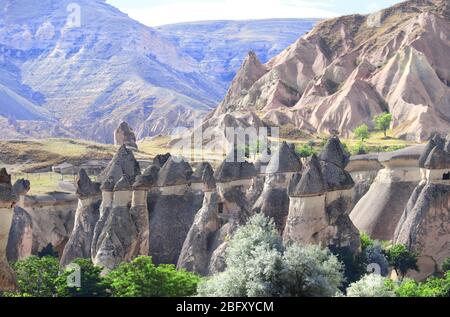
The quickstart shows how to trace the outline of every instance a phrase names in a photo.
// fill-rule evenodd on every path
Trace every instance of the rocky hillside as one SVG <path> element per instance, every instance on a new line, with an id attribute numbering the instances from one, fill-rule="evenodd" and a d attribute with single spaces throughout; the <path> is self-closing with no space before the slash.
<path id="1" fill-rule="evenodd" d="M 0 113 L 0 126 L 4 132 L 0 138 L 4 139 L 30 137 L 61 137 L 82 138 L 112 143 L 112 133 L 121 121 L 128 121 L 139 138 L 175 132 L 177 128 L 190 126 L 194 120 L 213 110 L 226 92 L 229 83 L 221 79 L 222 70 L 202 66 L 202 60 L 156 30 L 140 24 L 102 0 L 81 0 L 76 2 L 79 7 L 79 26 L 76 19 L 78 10 L 70 14 L 68 7 L 73 1 L 47 0 L 38 2 L 30 0 L 0 0 Z M 263 55 L 276 54 L 273 47 L 281 47 L 293 42 L 301 33 L 296 27 L 289 33 L 280 26 L 280 44 L 275 36 L 275 44 L 259 50 Z M 242 43 L 257 43 L 259 39 L 248 42 L 246 38 L 232 46 L 238 52 L 230 55 L 236 64 L 236 68 L 225 66 L 232 72 L 236 70 L 244 57 L 237 48 Z M 217 52 L 225 48 L 206 46 L 204 52 Z M 197 27 L 195 34 L 208 31 L 207 26 L 203 31 Z M 273 34 L 278 33 L 274 27 Z"/>
<path id="2" fill-rule="evenodd" d="M 318 21 L 314 19 L 271 19 L 269 20 L 227 21 L 211 21 L 183 23 L 161 26 L 156 29 L 180 48 L 182 52 L 192 57 L 199 62 L 200 70 L 214 76 L 223 86 L 225 93 L 246 55 L 250 51 L 254 51 L 264 63 L 280 53 L 302 35 L 311 30 Z"/>
<path id="3" fill-rule="evenodd" d="M 260 63 L 254 54 L 250 54 L 235 79 L 225 99 L 204 124 L 209 128 L 231 114 L 235 117 L 248 116 L 249 111 L 262 114 L 265 122 L 277 125 L 293 124 L 304 131 L 325 133 L 335 130 L 348 137 L 354 128 L 363 123 L 371 125 L 373 116 L 389 110 L 393 115 L 393 128 L 396 136 L 412 140 L 424 141 L 434 132 L 445 134 L 450 130 L 450 25 L 449 2 L 445 0 L 411 0 L 368 16 L 358 15 L 346 16 L 321 22 L 309 33 L 264 65 Z"/>

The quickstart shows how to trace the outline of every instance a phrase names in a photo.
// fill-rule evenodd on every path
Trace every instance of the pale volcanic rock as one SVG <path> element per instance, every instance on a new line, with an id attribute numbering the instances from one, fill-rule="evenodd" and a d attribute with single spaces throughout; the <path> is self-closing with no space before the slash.
<path id="1" fill-rule="evenodd" d="M 11 181 L 11 177 L 3 167 L 0 171 L 0 291 L 13 291 L 16 287 L 16 283 L 14 274 L 8 263 L 7 256 L 7 247 L 9 234 L 13 216 L 13 208 L 17 200 L 17 197 L 13 191 Z"/>
<path id="2" fill-rule="evenodd" d="M 421 180 L 421 176 L 419 166 L 419 159 L 424 149 L 424 146 L 415 146 L 392 152 L 380 154 L 378 160 L 384 168 L 379 170 L 377 175 L 367 193 L 361 198 L 353 209 L 350 215 L 351 219 L 358 229 L 376 239 L 383 240 L 392 240 L 397 224 L 412 193 Z"/>

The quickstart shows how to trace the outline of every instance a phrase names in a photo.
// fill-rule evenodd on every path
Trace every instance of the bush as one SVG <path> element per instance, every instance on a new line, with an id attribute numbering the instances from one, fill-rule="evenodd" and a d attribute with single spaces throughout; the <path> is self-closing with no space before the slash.
<path id="1" fill-rule="evenodd" d="M 395 297 L 396 295 L 394 289 L 393 283 L 389 280 L 379 275 L 375 274 L 365 275 L 360 281 L 351 284 L 347 290 L 347 296 L 350 297 Z"/>
<path id="2" fill-rule="evenodd" d="M 396 292 L 397 296 L 402 297 L 450 297 L 450 273 L 447 273 L 444 278 L 430 277 L 427 281 L 423 283 L 419 283 L 411 279 L 406 279 L 397 287 Z"/>
<path id="3" fill-rule="evenodd" d="M 370 134 L 369 127 L 365 124 L 358 126 L 354 131 L 354 133 L 355 137 L 363 142 L 365 140 L 369 138 Z"/>
<path id="4" fill-rule="evenodd" d="M 59 270 L 59 263 L 57 258 L 47 256 L 40 258 L 35 256 L 31 256 L 24 260 L 15 263 L 11 266 L 15 272 L 19 289 L 18 293 L 10 294 L 11 296 L 26 297 L 53 297 L 56 293 L 56 286 L 55 281 L 58 276 Z"/>
<path id="5" fill-rule="evenodd" d="M 354 155 L 361 155 L 369 153 L 366 147 L 363 142 L 357 142 L 351 149 L 351 154 Z"/>
<path id="6" fill-rule="evenodd" d="M 343 280 L 343 266 L 329 250 L 323 250 L 316 246 L 306 246 L 294 245 L 284 248 L 282 241 L 274 224 L 268 218 L 258 214 L 249 220 L 247 225 L 239 229 L 231 240 L 226 255 L 227 268 L 225 272 L 215 275 L 199 284 L 199 295 L 210 297 L 263 297 L 332 296 L 338 292 Z"/>
<path id="7" fill-rule="evenodd" d="M 417 263 L 418 259 L 418 254 L 409 250 L 406 246 L 402 245 L 394 245 L 386 250 L 388 260 L 391 267 L 393 267 L 399 277 L 402 278 L 406 275 L 408 271 L 413 270 L 419 271 Z"/>
<path id="8" fill-rule="evenodd" d="M 317 154 L 317 152 L 312 146 L 308 145 L 304 145 L 297 149 L 297 151 L 298 155 L 303 158 L 307 158 L 315 154 Z"/>
<path id="9" fill-rule="evenodd" d="M 147 256 L 141 256 L 128 263 L 124 263 L 107 275 L 106 280 L 114 297 L 184 297 L 196 295 L 197 288 L 200 278 L 195 274 L 184 271 L 177 271 L 174 265 L 165 265 L 155 266 L 152 261 L 152 258 Z"/>
<path id="10" fill-rule="evenodd" d="M 57 297 L 106 297 L 109 295 L 107 291 L 107 285 L 101 276 L 102 268 L 93 265 L 92 261 L 85 259 L 78 259 L 72 262 L 80 267 L 80 287 L 73 287 L 68 285 L 68 278 L 74 273 L 74 269 L 67 268 L 56 280 L 57 292 Z"/>

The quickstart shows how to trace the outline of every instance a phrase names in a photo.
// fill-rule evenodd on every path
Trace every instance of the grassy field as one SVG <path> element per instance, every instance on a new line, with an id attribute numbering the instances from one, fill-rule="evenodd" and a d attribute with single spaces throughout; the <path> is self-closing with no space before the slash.
<path id="1" fill-rule="evenodd" d="M 0 166 L 6 167 L 13 177 L 13 181 L 22 178 L 30 180 L 32 184 L 31 194 L 41 194 L 53 191 L 67 191 L 67 186 L 74 182 L 74 175 L 65 175 L 63 180 L 60 175 L 48 171 L 53 166 L 65 162 L 76 165 L 82 162 L 95 159 L 104 160 L 110 160 L 118 148 L 114 146 L 79 140 L 65 139 L 48 139 L 44 140 L 22 141 L 0 141 Z M 134 153 L 138 160 L 150 160 L 158 154 L 163 154 L 170 152 L 174 155 L 182 155 L 180 151 L 169 149 L 170 137 L 158 137 L 151 139 L 146 139 L 138 143 L 140 150 Z M 369 139 L 365 141 L 365 147 L 371 152 L 380 152 L 393 150 L 406 147 L 415 143 L 393 138 L 387 138 L 381 133 L 372 133 Z M 287 134 L 280 140 L 296 144 L 297 149 L 313 141 L 315 151 L 319 152 L 326 140 L 327 136 L 309 136 L 298 133 Z M 204 151 L 201 156 L 190 156 L 191 161 L 209 161 L 216 165 L 223 160 L 222 153 Z M 360 141 L 355 139 L 341 139 L 350 150 Z M 391 131 L 388 135 L 392 135 Z"/>

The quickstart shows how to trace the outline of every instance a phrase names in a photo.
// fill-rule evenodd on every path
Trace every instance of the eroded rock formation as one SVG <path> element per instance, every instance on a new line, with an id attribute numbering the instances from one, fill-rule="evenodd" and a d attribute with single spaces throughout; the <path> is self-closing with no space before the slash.
<path id="1" fill-rule="evenodd" d="M 353 222 L 359 230 L 376 239 L 383 240 L 392 240 L 398 222 L 411 195 L 421 179 L 419 165 L 419 158 L 423 150 L 423 146 L 415 146 L 389 153 L 381 153 L 378 158 L 379 163 L 385 168 L 379 170 L 376 177 L 366 195 L 361 198 L 351 212 L 350 217 Z"/>
<path id="2" fill-rule="evenodd" d="M 440 271 L 441 265 L 446 258 L 450 256 L 450 153 L 448 150 L 448 139 L 446 144 L 445 140 L 436 135 L 428 144 L 422 155 L 420 162 L 421 172 L 422 178 L 420 183 L 413 192 L 395 231 L 394 240 L 395 243 L 402 244 L 419 253 L 419 272 L 409 272 L 412 277 L 422 280 Z"/>
<path id="3" fill-rule="evenodd" d="M 76 192 L 78 199 L 78 206 L 75 215 L 74 227 L 69 240 L 64 249 L 61 260 L 61 266 L 64 267 L 68 265 L 74 260 L 80 258 L 91 258 L 91 246 L 95 227 L 99 218 L 99 209 L 102 197 L 100 189 L 100 183 L 93 183 L 83 168 L 79 173 L 76 183 L 77 190 Z"/>
<path id="4" fill-rule="evenodd" d="M 352 190 L 354 186 L 353 180 L 345 168 L 349 160 L 349 156 L 344 150 L 342 145 L 337 137 L 333 137 L 328 142 L 318 158 L 315 154 L 309 161 L 306 169 L 303 174 L 295 174 L 291 180 L 289 187 L 290 207 L 283 238 L 286 243 L 293 242 L 318 244 L 326 247 L 347 248 L 354 254 L 358 252 L 360 247 L 359 232 L 348 216 L 352 206 Z"/>
<path id="5" fill-rule="evenodd" d="M 11 178 L 4 168 L 0 170 L 0 291 L 13 291 L 16 287 L 15 276 L 9 265 L 6 254 L 8 239 L 13 217 L 13 209 L 17 199 L 12 187 Z"/>

